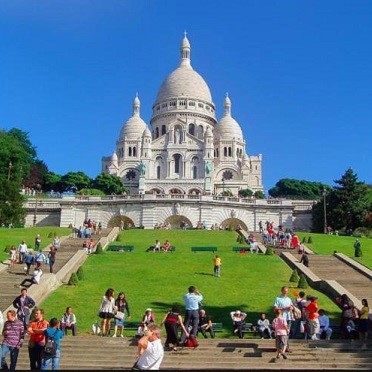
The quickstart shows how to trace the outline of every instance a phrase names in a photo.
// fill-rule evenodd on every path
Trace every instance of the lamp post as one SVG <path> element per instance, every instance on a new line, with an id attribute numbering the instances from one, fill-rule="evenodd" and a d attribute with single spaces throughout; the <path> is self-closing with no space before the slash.
<path id="1" fill-rule="evenodd" d="M 9 160 L 8 171 L 8 180 L 10 180 L 11 174 L 11 170 L 13 166 L 12 162 L 10 161 Z"/>
<path id="2" fill-rule="evenodd" d="M 323 198 L 323 206 L 324 210 L 323 208 L 324 216 L 324 233 L 327 234 L 327 219 L 326 212 L 327 214 L 326 207 L 326 198 L 327 192 L 325 188 L 323 188 L 323 194 L 322 192 Z"/>
<path id="3" fill-rule="evenodd" d="M 33 225 L 34 227 L 36 226 L 37 216 L 38 199 L 38 195 L 41 189 L 41 185 L 40 184 L 36 184 L 38 185 L 35 185 L 35 205 L 33 221 Z"/>

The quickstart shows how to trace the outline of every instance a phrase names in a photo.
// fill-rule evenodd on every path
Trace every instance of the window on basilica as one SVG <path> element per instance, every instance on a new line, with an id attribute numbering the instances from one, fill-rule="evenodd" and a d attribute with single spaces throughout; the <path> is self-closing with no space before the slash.
<path id="1" fill-rule="evenodd" d="M 231 171 L 227 170 L 223 172 L 222 178 L 225 180 L 231 180 L 233 177 L 233 173 Z"/>

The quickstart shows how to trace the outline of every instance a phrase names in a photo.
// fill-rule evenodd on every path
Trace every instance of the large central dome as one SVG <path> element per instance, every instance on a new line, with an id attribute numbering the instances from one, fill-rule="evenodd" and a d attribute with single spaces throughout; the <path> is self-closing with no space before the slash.
<path id="1" fill-rule="evenodd" d="M 195 71 L 193 69 L 190 62 L 190 44 L 185 34 L 182 41 L 181 48 L 181 61 L 180 66 L 167 77 L 161 85 L 156 98 L 156 104 L 171 99 L 179 97 L 191 98 L 196 99 L 210 103 L 212 103 L 212 97 L 208 86 L 202 77 Z"/>

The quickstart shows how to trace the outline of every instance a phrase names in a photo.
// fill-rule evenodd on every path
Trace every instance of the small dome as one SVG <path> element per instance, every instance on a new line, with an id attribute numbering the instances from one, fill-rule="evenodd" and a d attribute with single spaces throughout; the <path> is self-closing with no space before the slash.
<path id="1" fill-rule="evenodd" d="M 117 162 L 118 161 L 118 157 L 116 153 L 117 152 L 114 152 L 111 158 L 112 162 Z"/>
<path id="2" fill-rule="evenodd" d="M 143 132 L 147 127 L 145 123 L 140 116 L 140 101 L 137 94 L 133 103 L 133 114 L 123 126 L 121 130 L 120 137 L 121 140 L 124 140 L 125 137 L 129 139 L 136 139 L 142 136 Z"/>
<path id="3" fill-rule="evenodd" d="M 226 96 L 224 106 L 225 107 L 224 116 L 220 120 L 216 126 L 216 137 L 230 140 L 234 138 L 243 141 L 243 134 L 240 126 L 236 120 L 231 116 L 231 101 L 227 94 Z"/>

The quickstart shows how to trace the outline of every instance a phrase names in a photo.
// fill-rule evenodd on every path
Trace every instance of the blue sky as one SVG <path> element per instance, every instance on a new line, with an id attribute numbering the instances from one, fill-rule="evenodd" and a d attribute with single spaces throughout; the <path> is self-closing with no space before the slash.
<path id="1" fill-rule="evenodd" d="M 46 162 L 51 171 L 62 174 L 72 171 L 82 171 L 94 178 L 101 172 L 101 157 L 113 154 L 122 124 L 132 115 L 132 103 L 137 91 L 141 101 L 141 117 L 149 124 L 151 109 L 162 81 L 178 66 L 180 42 L 186 29 L 191 45 L 192 66 L 208 82 L 219 119 L 222 115 L 225 93 L 229 91 L 233 116 L 242 127 L 249 155 L 263 154 L 263 178 L 265 192 L 283 177 L 323 182 L 331 185 L 351 166 L 358 175 L 360 180 L 372 184 L 370 161 L 371 155 L 372 83 L 372 1 L 364 0 L 337 1 L 259 0 L 224 1 L 112 0 L 52 0 L 1 0 L 0 6 L 0 127 L 8 130 L 13 127 L 26 131 L 37 149 L 38 157 Z"/>

